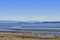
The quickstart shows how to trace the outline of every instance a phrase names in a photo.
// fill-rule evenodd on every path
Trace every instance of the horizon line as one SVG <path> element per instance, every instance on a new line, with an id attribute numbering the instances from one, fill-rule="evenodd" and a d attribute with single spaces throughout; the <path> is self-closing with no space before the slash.
<path id="1" fill-rule="evenodd" d="M 54 21 L 56 20 L 52 21 L 46 21 L 48 20 L 44 21 L 42 20 L 38 21 L 32 20 L 27 21 L 25 20 L 26 21 L 20 20 L 0 20 L 1 21 L 18 21 L 29 22 L 60 22 L 60 21 Z"/>

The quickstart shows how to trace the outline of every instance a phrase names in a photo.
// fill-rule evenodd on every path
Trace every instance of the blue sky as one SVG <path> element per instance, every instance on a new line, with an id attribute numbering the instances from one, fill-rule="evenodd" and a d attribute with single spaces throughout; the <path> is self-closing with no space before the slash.
<path id="1" fill-rule="evenodd" d="M 0 20 L 13 20 L 26 21 L 60 21 L 60 0 L 0 0 Z"/>

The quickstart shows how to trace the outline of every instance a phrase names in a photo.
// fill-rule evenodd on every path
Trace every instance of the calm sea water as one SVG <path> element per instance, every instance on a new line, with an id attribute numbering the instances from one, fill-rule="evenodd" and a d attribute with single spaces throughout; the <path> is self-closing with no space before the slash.
<path id="1" fill-rule="evenodd" d="M 39 24 L 25 24 L 22 26 L 26 26 L 24 27 L 29 26 L 37 26 L 35 27 L 40 26 L 40 28 L 21 28 L 21 26 L 17 27 L 18 26 L 11 27 L 13 26 L 8 27 L 6 26 L 0 27 L 0 31 L 6 31 L 10 32 L 8 31 L 17 32 L 30 32 L 37 33 L 41 33 L 45 34 L 43 33 L 52 34 L 60 34 L 60 23 L 43 23 Z M 10 24 L 9 23 L 9 25 L 10 25 Z"/>
<path id="2" fill-rule="evenodd" d="M 0 31 L 6 31 L 10 32 L 8 31 L 13 32 L 29 32 L 37 33 L 41 33 L 45 34 L 43 33 L 50 34 L 60 34 L 60 28 L 23 28 L 21 29 L 0 29 Z"/>

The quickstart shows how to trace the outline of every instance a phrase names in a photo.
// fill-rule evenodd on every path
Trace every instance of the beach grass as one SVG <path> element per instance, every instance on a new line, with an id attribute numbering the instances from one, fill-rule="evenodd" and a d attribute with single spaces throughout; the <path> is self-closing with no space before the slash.
<path id="1" fill-rule="evenodd" d="M 60 34 L 41 34 L 29 33 L 23 33 L 11 32 L 0 32 L 0 40 L 60 40 Z"/>

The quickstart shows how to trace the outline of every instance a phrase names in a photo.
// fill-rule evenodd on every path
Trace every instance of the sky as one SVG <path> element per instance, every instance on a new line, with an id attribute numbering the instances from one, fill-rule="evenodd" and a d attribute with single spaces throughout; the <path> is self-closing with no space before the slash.
<path id="1" fill-rule="evenodd" d="M 15 20 L 18 21 L 16 20 L 21 21 L 60 21 L 60 0 L 0 0 L 0 20 Z"/>

